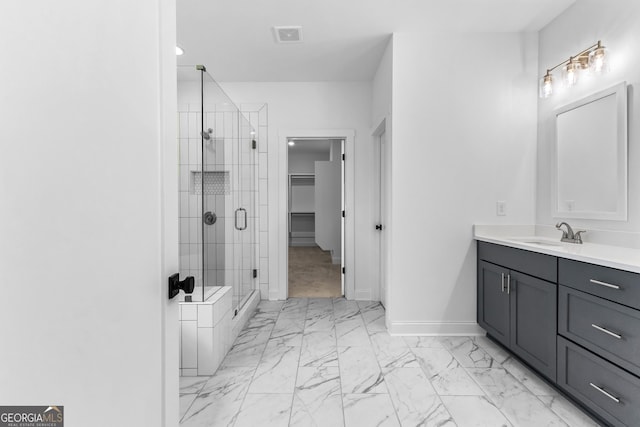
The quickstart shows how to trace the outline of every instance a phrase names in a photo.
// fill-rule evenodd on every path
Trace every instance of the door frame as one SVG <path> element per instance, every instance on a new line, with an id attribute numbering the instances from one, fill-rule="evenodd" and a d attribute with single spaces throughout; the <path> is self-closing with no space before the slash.
<path id="1" fill-rule="evenodd" d="M 371 133 L 374 152 L 374 163 L 377 159 L 377 164 L 373 165 L 376 176 L 380 178 L 380 182 L 384 182 L 386 190 L 386 206 L 383 207 L 384 213 L 384 225 L 386 251 L 378 253 L 379 259 L 373 261 L 378 261 L 384 265 L 384 277 L 380 277 L 378 272 L 378 284 L 377 293 L 378 299 L 385 301 L 385 314 L 388 328 L 388 319 L 390 318 L 392 293 L 390 291 L 391 266 L 392 228 L 392 158 L 392 140 L 391 115 L 386 115 L 376 122 L 377 124 Z M 385 149 L 384 156 L 381 160 L 380 145 L 380 136 L 385 133 Z M 378 205 L 373 209 L 380 208 L 381 201 L 378 194 L 374 202 Z M 385 176 L 381 176 L 381 161 L 384 161 L 385 169 Z M 382 286 L 383 280 L 386 285 L 384 299 L 382 293 Z M 381 218 L 376 218 L 377 222 Z"/>
<path id="2" fill-rule="evenodd" d="M 158 402 L 161 409 L 161 426 L 166 427 L 175 426 L 179 421 L 179 357 L 180 353 L 178 303 L 177 298 L 168 300 L 168 276 L 179 271 L 179 190 L 177 122 L 177 62 L 175 53 L 176 39 L 176 0 L 158 0 L 158 50 L 159 72 L 156 77 L 159 91 L 158 124 L 158 158 L 159 172 L 157 178 L 159 184 L 160 202 L 158 209 L 160 214 L 158 234 L 161 250 L 159 254 L 158 272 L 160 281 L 157 285 L 159 296 L 158 318 L 161 323 L 161 357 L 159 373 L 160 383 Z"/>
<path id="3" fill-rule="evenodd" d="M 278 193 L 279 199 L 277 211 L 278 216 L 278 233 L 277 237 L 280 278 L 277 289 L 273 289 L 275 281 L 270 279 L 270 288 L 269 295 L 270 299 L 284 300 L 288 299 L 288 143 L 289 139 L 342 139 L 345 153 L 344 172 L 344 195 L 343 200 L 345 213 L 343 238 L 344 244 L 342 262 L 345 267 L 345 273 L 343 277 L 345 298 L 352 300 L 355 296 L 354 280 L 355 276 L 354 267 L 355 216 L 354 205 L 354 145 L 355 131 L 351 129 L 294 129 L 292 130 L 281 130 L 278 134 L 278 168 L 279 172 L 278 181 Z"/>

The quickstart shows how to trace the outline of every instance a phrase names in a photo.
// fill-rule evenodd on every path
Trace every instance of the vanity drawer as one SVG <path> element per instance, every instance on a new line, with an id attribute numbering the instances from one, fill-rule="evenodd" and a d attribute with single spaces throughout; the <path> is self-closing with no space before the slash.
<path id="1" fill-rule="evenodd" d="M 510 269 L 517 271 L 552 282 L 557 282 L 557 257 L 548 255 L 509 247 L 485 242 L 478 241 L 478 255 L 480 259 L 502 266 L 506 266 Z"/>
<path id="2" fill-rule="evenodd" d="M 558 333 L 585 347 L 597 354 L 640 376 L 640 311 L 632 309 L 574 289 L 559 285 L 558 292 Z"/>
<path id="3" fill-rule="evenodd" d="M 558 385 L 613 426 L 638 426 L 640 418 L 640 379 L 561 337 L 558 337 L 558 360 L 557 381 Z"/>
<path id="4" fill-rule="evenodd" d="M 640 309 L 640 274 L 592 264 L 560 258 L 558 264 L 558 283 L 567 286 L 638 309 Z"/>

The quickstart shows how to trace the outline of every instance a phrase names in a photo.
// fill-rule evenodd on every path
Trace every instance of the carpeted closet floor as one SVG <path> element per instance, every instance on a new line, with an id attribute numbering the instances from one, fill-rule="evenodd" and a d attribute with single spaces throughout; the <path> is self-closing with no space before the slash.
<path id="1" fill-rule="evenodd" d="M 289 297 L 306 297 L 311 298 L 334 297 L 338 297 L 342 296 L 341 289 L 341 281 L 340 264 L 332 264 L 330 253 L 322 250 L 318 246 L 310 247 L 301 247 L 289 246 L 289 281 L 288 285 L 289 293 Z"/>

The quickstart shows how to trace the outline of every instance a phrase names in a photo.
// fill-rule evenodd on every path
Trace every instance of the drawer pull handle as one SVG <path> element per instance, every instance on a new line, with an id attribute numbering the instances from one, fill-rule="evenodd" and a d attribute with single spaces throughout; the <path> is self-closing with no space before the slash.
<path id="1" fill-rule="evenodd" d="M 614 337 L 618 339 L 622 339 L 622 336 L 619 334 L 615 333 L 595 324 L 592 324 L 591 326 L 596 329 L 609 335 Z"/>
<path id="2" fill-rule="evenodd" d="M 501 285 L 502 291 L 504 294 L 505 290 L 505 274 L 503 273 L 501 273 Z"/>
<path id="3" fill-rule="evenodd" d="M 606 287 L 618 290 L 620 290 L 620 286 L 608 283 L 593 279 L 590 279 L 590 282 L 596 284 Z"/>
<path id="4" fill-rule="evenodd" d="M 510 274 L 507 274 L 507 294 L 510 294 L 510 290 L 511 284 Z"/>
<path id="5" fill-rule="evenodd" d="M 617 403 L 620 403 L 620 399 L 607 392 L 607 391 L 598 386 L 593 383 L 590 383 L 591 386 L 603 394 L 611 399 Z"/>

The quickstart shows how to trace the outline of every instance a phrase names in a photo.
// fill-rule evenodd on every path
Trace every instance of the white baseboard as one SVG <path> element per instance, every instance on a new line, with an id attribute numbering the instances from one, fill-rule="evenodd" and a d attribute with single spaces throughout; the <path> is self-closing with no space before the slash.
<path id="1" fill-rule="evenodd" d="M 390 335 L 399 336 L 465 336 L 469 335 L 474 336 L 484 335 L 485 331 L 475 322 L 391 322 L 389 328 Z"/>

